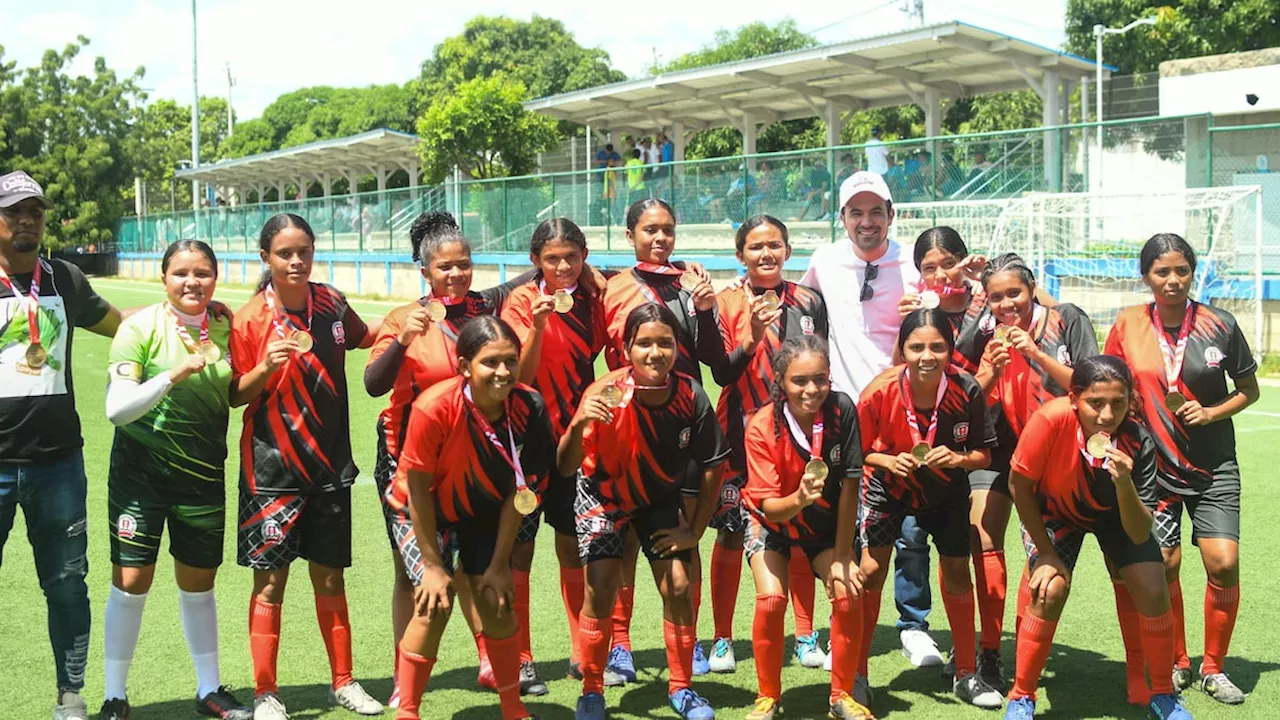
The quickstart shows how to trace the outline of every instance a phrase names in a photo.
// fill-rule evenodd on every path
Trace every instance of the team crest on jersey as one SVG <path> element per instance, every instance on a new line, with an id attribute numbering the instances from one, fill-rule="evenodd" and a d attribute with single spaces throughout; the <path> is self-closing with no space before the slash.
<path id="1" fill-rule="evenodd" d="M 1204 357 L 1206 365 L 1212 369 L 1218 369 L 1221 363 L 1225 358 L 1224 353 L 1217 347 L 1212 345 L 1205 349 Z"/>
<path id="2" fill-rule="evenodd" d="M 687 428 L 682 429 L 680 433 L 678 442 L 679 448 L 683 449 L 689 447 L 691 436 L 691 428 L 685 427 Z"/>
<path id="3" fill-rule="evenodd" d="M 839 445 L 835 445 L 829 454 L 831 461 L 833 465 L 840 463 L 841 459 L 841 449 Z"/>
<path id="4" fill-rule="evenodd" d="M 1069 352 L 1066 346 L 1062 344 L 1057 351 L 1057 361 L 1064 366 L 1070 367 L 1072 363 Z"/>
<path id="5" fill-rule="evenodd" d="M 137 523 L 135 518 L 127 513 L 122 513 L 117 520 L 117 536 L 122 539 L 132 539 L 136 536 L 137 528 Z"/>
<path id="6" fill-rule="evenodd" d="M 807 335 L 812 335 L 814 332 L 814 322 L 811 316 L 803 315 L 801 318 L 801 328 L 803 333 Z"/>
<path id="7" fill-rule="evenodd" d="M 274 545 L 280 543 L 283 539 L 284 535 L 278 522 L 273 519 L 268 519 L 263 522 L 263 529 L 262 531 L 264 542 L 269 545 Z"/>
<path id="8" fill-rule="evenodd" d="M 991 334 L 994 332 L 997 322 L 994 315 L 988 314 L 983 317 L 979 323 L 979 330 L 984 334 Z"/>
<path id="9" fill-rule="evenodd" d="M 970 426 L 969 422 L 961 422 L 954 425 L 953 434 L 955 442 L 960 443 L 967 442 Z"/>
<path id="10" fill-rule="evenodd" d="M 734 484 L 730 482 L 726 482 L 722 487 L 720 501 L 721 508 L 728 508 L 735 507 L 740 504 L 741 496 L 740 489 Z"/>
<path id="11" fill-rule="evenodd" d="M 340 320 L 334 322 L 332 326 L 332 334 L 335 344 L 339 346 L 345 345 L 345 328 L 343 322 Z"/>

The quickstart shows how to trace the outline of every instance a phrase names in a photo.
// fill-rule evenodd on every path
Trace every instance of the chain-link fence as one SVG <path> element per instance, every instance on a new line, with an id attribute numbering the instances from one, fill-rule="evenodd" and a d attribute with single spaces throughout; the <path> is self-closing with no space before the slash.
<path id="1" fill-rule="evenodd" d="M 732 253 L 732 230 L 749 216 L 767 212 L 787 222 L 798 250 L 844 236 L 833 210 L 840 182 L 855 170 L 868 168 L 887 153 L 886 180 L 898 205 L 929 203 L 929 218 L 914 218 L 905 206 L 901 224 L 914 226 L 934 219 L 940 207 L 948 213 L 981 214 L 984 201 L 1021 197 L 1032 192 L 1169 191 L 1218 185 L 1264 183 L 1237 178 L 1257 175 L 1258 157 L 1280 145 L 1277 127 L 1213 128 L 1209 115 L 1135 120 L 891 142 L 879 148 L 864 145 L 651 165 L 640 164 L 503 179 L 471 181 L 342 196 L 161 214 L 122 220 L 117 235 L 121 251 L 159 251 L 178 238 L 195 237 L 211 241 L 216 250 L 254 250 L 262 223 L 277 212 L 297 212 L 315 228 L 320 250 L 345 253 L 384 252 L 408 254 L 410 224 L 421 211 L 437 209 L 452 211 L 479 252 L 524 252 L 535 224 L 549 217 L 568 217 L 582 226 L 594 251 L 626 251 L 625 212 L 630 203 L 646 197 L 662 198 L 676 210 L 682 252 Z M 1268 269 L 1280 271 L 1280 256 Z M 1280 199 L 1280 187 L 1266 196 Z"/>

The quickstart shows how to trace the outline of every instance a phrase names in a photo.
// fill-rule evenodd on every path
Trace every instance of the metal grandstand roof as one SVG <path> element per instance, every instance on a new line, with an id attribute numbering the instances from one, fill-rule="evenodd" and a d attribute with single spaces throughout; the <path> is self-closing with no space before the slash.
<path id="1" fill-rule="evenodd" d="M 844 111 L 907 104 L 927 105 L 931 99 L 1033 88 L 1043 96 L 1049 83 L 1069 83 L 1094 74 L 1095 62 L 967 23 L 955 21 L 848 42 L 776 54 L 754 59 L 670 73 L 527 101 L 525 109 L 598 128 L 654 130 L 680 123 L 684 130 L 739 124 L 746 115 L 758 123 L 824 115 L 828 107 Z"/>
<path id="2" fill-rule="evenodd" d="M 379 169 L 387 173 L 396 169 L 410 170 L 411 182 L 416 183 L 418 138 L 414 135 L 385 129 L 378 129 L 356 135 L 315 142 L 265 153 L 227 160 L 177 172 L 177 179 L 195 180 L 220 186 L 249 188 L 260 185 L 271 186 L 284 180 L 293 181 L 296 177 L 308 181 L 326 177 L 335 179 L 353 173 L 357 176 L 372 173 L 377 175 Z"/>

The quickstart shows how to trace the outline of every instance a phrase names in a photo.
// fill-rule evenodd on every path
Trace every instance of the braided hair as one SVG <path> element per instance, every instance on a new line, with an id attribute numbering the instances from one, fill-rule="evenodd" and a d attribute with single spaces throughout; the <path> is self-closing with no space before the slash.
<path id="1" fill-rule="evenodd" d="M 773 407 L 775 438 L 781 437 L 782 427 L 786 425 L 784 410 L 787 400 L 784 384 L 785 373 L 794 359 L 805 353 L 816 353 L 829 363 L 829 348 L 826 339 L 816 335 L 803 335 L 786 340 L 772 358 L 772 366 L 773 376 L 769 391 Z M 826 402 L 830 402 L 829 395 Z"/>

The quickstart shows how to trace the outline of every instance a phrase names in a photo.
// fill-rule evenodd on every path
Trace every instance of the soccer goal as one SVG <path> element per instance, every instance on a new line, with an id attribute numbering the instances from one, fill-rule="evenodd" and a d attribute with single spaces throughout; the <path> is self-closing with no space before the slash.
<path id="1" fill-rule="evenodd" d="M 1087 311 L 1101 334 L 1109 329 L 1121 308 L 1151 299 L 1139 276 L 1139 250 L 1154 233 L 1169 232 L 1183 236 L 1199 254 L 1194 299 L 1225 308 L 1236 316 L 1255 353 L 1263 350 L 1263 266 L 1280 267 L 1280 247 L 1272 247 L 1264 253 L 1260 189 L 1254 185 L 1169 191 L 1109 193 L 1037 193 L 1005 200 L 903 204 L 895 222 L 896 237 L 909 246 L 920 232 L 935 225 L 950 225 L 960 233 L 972 251 L 992 256 L 1008 252 L 1018 253 L 1030 264 L 1042 286 L 1061 301 L 1073 303 Z"/>

